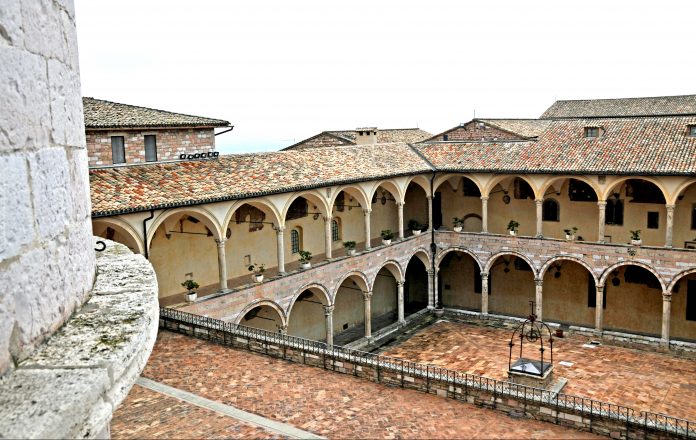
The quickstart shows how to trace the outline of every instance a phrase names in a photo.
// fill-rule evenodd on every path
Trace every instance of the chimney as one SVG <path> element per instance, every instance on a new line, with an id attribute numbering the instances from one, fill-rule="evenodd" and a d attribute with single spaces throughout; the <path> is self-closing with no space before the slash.
<path id="1" fill-rule="evenodd" d="M 376 144 L 377 142 L 377 134 L 378 130 L 377 127 L 365 127 L 356 129 L 357 134 L 356 141 L 357 145 L 361 145 Z"/>

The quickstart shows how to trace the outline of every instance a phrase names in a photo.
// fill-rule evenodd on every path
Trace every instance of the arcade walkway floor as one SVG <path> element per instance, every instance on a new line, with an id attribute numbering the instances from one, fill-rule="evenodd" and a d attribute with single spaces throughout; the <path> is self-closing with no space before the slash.
<path id="1" fill-rule="evenodd" d="M 170 390 L 179 390 L 229 406 L 324 437 L 335 438 L 597 438 L 592 435 L 533 420 L 513 418 L 499 412 L 415 391 L 388 387 L 349 376 L 216 345 L 169 332 L 161 332 L 154 350 L 143 375 L 149 382 L 168 386 Z M 213 410 L 194 405 L 136 384 L 114 416 L 111 427 L 112 438 L 276 438 L 285 436 Z"/>
<path id="2" fill-rule="evenodd" d="M 602 345 L 591 348 L 583 347 L 591 338 L 577 336 L 556 339 L 554 343 L 554 370 L 556 378 L 561 377 L 568 379 L 568 383 L 562 392 L 632 407 L 637 410 L 647 410 L 696 421 L 696 360 L 680 358 L 667 354 Z M 511 331 L 452 322 L 439 321 L 392 347 L 383 347 L 382 354 L 388 355 L 499 379 L 506 379 Z M 565 366 L 559 362 L 571 362 L 571 366 Z M 538 348 L 533 357 L 538 358 Z"/>

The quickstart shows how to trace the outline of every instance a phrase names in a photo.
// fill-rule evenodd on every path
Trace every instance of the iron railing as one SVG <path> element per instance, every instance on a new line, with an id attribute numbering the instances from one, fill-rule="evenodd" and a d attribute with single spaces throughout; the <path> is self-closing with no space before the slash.
<path id="1" fill-rule="evenodd" d="M 312 354 L 350 363 L 354 366 L 367 366 L 377 368 L 379 381 L 379 370 L 394 372 L 399 374 L 403 385 L 405 376 L 424 378 L 428 385 L 434 381 L 451 385 L 454 391 L 451 396 L 456 397 L 457 386 L 465 394 L 472 390 L 489 392 L 496 397 L 506 397 L 525 402 L 544 405 L 556 411 L 556 418 L 559 411 L 574 411 L 592 419 L 600 417 L 625 424 L 626 428 L 634 427 L 696 439 L 696 422 L 678 418 L 663 414 L 641 411 L 637 416 L 635 410 L 629 407 L 577 396 L 554 392 L 542 389 L 467 373 L 436 366 L 334 345 L 330 347 L 325 343 L 294 336 L 244 326 L 204 316 L 167 308 L 160 308 L 160 317 L 163 321 L 192 326 L 194 337 L 196 328 L 223 332 L 224 342 L 232 344 L 233 338 L 243 338 L 249 346 L 252 341 L 262 342 L 267 351 L 268 344 L 299 350 L 303 355 Z M 234 345 L 239 346 L 241 341 Z"/>

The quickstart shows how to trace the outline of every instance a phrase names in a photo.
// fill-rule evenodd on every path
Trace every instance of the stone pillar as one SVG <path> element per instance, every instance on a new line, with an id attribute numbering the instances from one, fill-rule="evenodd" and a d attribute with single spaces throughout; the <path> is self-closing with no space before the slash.
<path id="1" fill-rule="evenodd" d="M 333 218 L 329 216 L 330 217 L 324 217 L 325 229 L 325 254 L 327 260 L 332 258 L 332 222 Z"/>
<path id="2" fill-rule="evenodd" d="M 216 239 L 218 260 L 219 278 L 219 286 L 220 290 L 227 290 L 227 273 L 226 266 L 225 243 L 225 239 L 219 239 L 221 240 Z"/>
<path id="3" fill-rule="evenodd" d="M 675 205 L 671 204 L 666 204 L 666 230 L 665 247 L 673 247 L 673 229 L 674 213 Z"/>
<path id="4" fill-rule="evenodd" d="M 278 270 L 279 274 L 285 274 L 284 245 L 284 227 L 276 227 L 277 245 L 277 254 Z"/>
<path id="5" fill-rule="evenodd" d="M 364 306 L 365 324 L 365 337 L 369 339 L 372 337 L 371 328 L 371 302 L 372 292 L 363 292 Z"/>
<path id="6" fill-rule="evenodd" d="M 604 286 L 596 286 L 595 317 L 595 331 L 600 335 L 603 331 L 603 312 L 604 308 L 603 304 L 604 294 Z"/>
<path id="7" fill-rule="evenodd" d="M 404 302 L 404 281 L 397 281 L 397 291 L 398 321 L 401 325 L 405 323 Z"/>
<path id="8" fill-rule="evenodd" d="M 404 239 L 404 219 L 403 217 L 404 203 L 400 202 L 397 202 L 398 214 L 398 235 L 399 239 Z"/>
<path id="9" fill-rule="evenodd" d="M 672 296 L 670 292 L 663 292 L 663 312 L 662 317 L 661 344 L 669 347 L 670 335 L 671 306 Z"/>
<path id="10" fill-rule="evenodd" d="M 330 306 L 323 306 L 326 322 L 326 343 L 329 348 L 333 346 L 333 317 L 334 305 Z"/>
<path id="11" fill-rule="evenodd" d="M 606 206 L 607 202 L 603 200 L 597 202 L 599 211 L 598 226 L 598 243 L 604 243 L 605 232 Z"/>
<path id="12" fill-rule="evenodd" d="M 364 216 L 364 225 L 366 241 L 365 242 L 365 249 L 368 250 L 371 248 L 371 240 L 370 219 L 371 209 L 365 209 L 363 210 Z"/>
<path id="13" fill-rule="evenodd" d="M 481 301 L 481 314 L 488 314 L 489 302 L 489 287 L 488 280 L 489 274 L 482 271 L 481 276 L 481 296 L 482 294 Z"/>
<path id="14" fill-rule="evenodd" d="M 432 197 L 431 195 L 427 195 L 428 209 L 428 231 L 432 230 L 433 228 L 433 202 Z"/>
<path id="15" fill-rule="evenodd" d="M 543 238 L 543 199 L 535 199 L 536 209 L 536 238 Z"/>
<path id="16" fill-rule="evenodd" d="M 428 281 L 428 308 L 432 309 L 436 307 L 437 303 L 437 298 L 436 300 L 437 292 L 436 292 L 437 288 L 433 280 L 433 276 L 435 272 L 431 269 L 427 269 Z"/>
<path id="17" fill-rule="evenodd" d="M 481 196 L 482 210 L 482 231 L 480 232 L 487 233 L 488 233 L 488 196 Z"/>
<path id="18" fill-rule="evenodd" d="M 543 316 L 542 314 L 543 310 L 543 279 L 535 279 L 535 313 L 538 321 L 543 321 Z"/>

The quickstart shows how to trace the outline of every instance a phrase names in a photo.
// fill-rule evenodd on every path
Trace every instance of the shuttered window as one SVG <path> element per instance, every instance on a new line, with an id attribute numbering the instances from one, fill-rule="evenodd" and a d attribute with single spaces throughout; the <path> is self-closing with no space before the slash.
<path id="1" fill-rule="evenodd" d="M 112 158 L 113 164 L 117 164 L 126 163 L 125 154 L 125 144 L 123 136 L 111 136 L 112 152 Z"/>
<path id="2" fill-rule="evenodd" d="M 157 156 L 156 135 L 144 135 L 145 153 L 145 160 L 148 162 L 152 162 L 157 161 Z"/>

